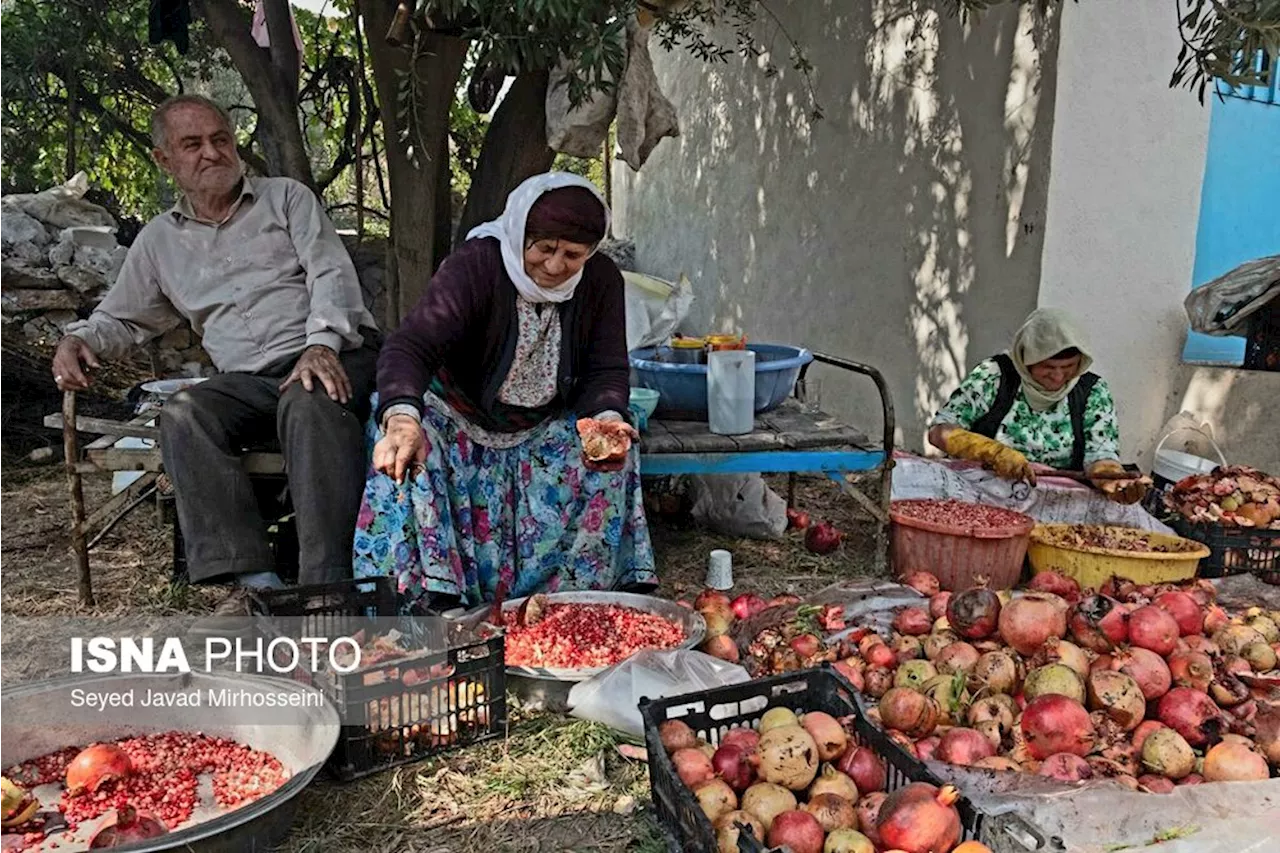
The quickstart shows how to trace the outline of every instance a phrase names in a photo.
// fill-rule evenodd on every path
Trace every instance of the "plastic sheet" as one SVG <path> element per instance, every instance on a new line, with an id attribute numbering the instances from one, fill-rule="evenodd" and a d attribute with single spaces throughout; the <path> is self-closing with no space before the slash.
<path id="1" fill-rule="evenodd" d="M 732 536 L 766 540 L 779 539 L 786 530 L 786 501 L 770 488 L 759 474 L 735 475 L 690 475 L 689 489 L 693 499 L 691 514 L 696 522 L 716 532 Z"/>
<path id="2" fill-rule="evenodd" d="M 568 702 L 572 716 L 605 724 L 636 737 L 643 737 L 643 723 L 638 707 L 641 697 L 653 699 L 701 691 L 741 683 L 751 679 L 744 668 L 696 651 L 685 650 L 665 651 L 643 651 L 591 678 L 575 685 L 570 692 Z"/>
<path id="3" fill-rule="evenodd" d="M 1280 295 L 1280 254 L 1258 259 L 1239 266 L 1215 280 L 1193 290 L 1183 302 L 1192 329 L 1210 335 L 1219 336 L 1242 335 L 1247 333 L 1246 318 Z"/>
<path id="4" fill-rule="evenodd" d="M 674 284 L 657 278 L 633 272 L 623 272 L 624 284 L 627 345 L 628 351 L 665 344 L 679 324 L 687 315 L 695 298 L 688 277 L 681 274 L 679 282 Z"/>

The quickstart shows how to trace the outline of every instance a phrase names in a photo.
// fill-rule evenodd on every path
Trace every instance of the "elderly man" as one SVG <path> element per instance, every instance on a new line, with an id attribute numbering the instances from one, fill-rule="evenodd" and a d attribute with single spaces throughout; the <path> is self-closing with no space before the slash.
<path id="1" fill-rule="evenodd" d="M 251 483 L 238 458 L 245 447 L 278 438 L 285 462 L 300 542 L 300 582 L 315 583 L 350 577 L 353 533 L 366 473 L 362 431 L 376 370 L 377 328 L 364 304 L 352 262 L 316 196 L 304 185 L 288 178 L 249 178 L 244 174 L 229 116 L 218 104 L 197 95 L 181 95 L 159 105 L 152 118 L 153 157 L 184 193 L 177 205 L 146 224 L 131 247 L 116 284 L 88 319 L 70 326 L 53 359 L 54 379 L 62 390 L 82 390 L 90 385 L 86 370 L 161 335 L 185 318 L 198 334 L 220 374 L 167 400 L 160 415 L 161 447 L 166 471 L 174 485 L 192 581 L 236 579 L 238 587 L 218 609 L 219 616 L 244 612 L 246 587 L 281 587 Z"/>

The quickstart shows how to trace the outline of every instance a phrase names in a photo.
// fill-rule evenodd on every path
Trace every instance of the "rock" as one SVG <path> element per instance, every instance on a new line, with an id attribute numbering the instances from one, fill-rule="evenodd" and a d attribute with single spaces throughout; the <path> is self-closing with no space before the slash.
<path id="1" fill-rule="evenodd" d="M 108 250 L 113 250 L 117 245 L 114 229 L 103 226 L 74 226 L 63 229 L 59 236 L 59 242 L 68 242 L 78 247 L 82 246 Z"/>
<path id="2" fill-rule="evenodd" d="M 5 314 L 11 316 L 52 311 L 74 311 L 79 307 L 81 301 L 75 293 L 67 290 L 6 290 L 0 297 L 0 309 Z"/>
<path id="3" fill-rule="evenodd" d="M 27 457 L 32 463 L 43 464 L 53 461 L 54 457 L 54 452 L 52 448 L 48 447 L 44 447 L 33 450 Z"/>
<path id="4" fill-rule="evenodd" d="M 22 325 L 22 333 L 25 340 L 29 343 L 47 343 L 62 337 L 55 325 L 44 316 L 38 316 Z"/>
<path id="5" fill-rule="evenodd" d="M 123 247 L 114 247 L 110 249 L 105 249 L 94 246 L 76 245 L 74 260 L 75 265 L 88 268 L 101 274 L 105 280 L 109 279 L 113 280 L 118 273 L 127 252 Z"/>
<path id="6" fill-rule="evenodd" d="M 63 284 L 53 270 L 24 261 L 5 258 L 0 263 L 0 280 L 4 290 L 59 290 L 63 288 Z"/>
<path id="7" fill-rule="evenodd" d="M 29 241 L 23 241 L 8 248 L 8 257 L 38 265 L 44 265 L 46 261 L 46 254 L 45 249 Z"/>
<path id="8" fill-rule="evenodd" d="M 59 337 L 65 333 L 65 328 L 70 324 L 77 321 L 79 317 L 75 311 L 63 311 L 51 311 L 42 315 L 42 318 L 52 324 L 57 330 Z"/>
<path id="9" fill-rule="evenodd" d="M 0 219 L 0 243 L 6 249 L 21 243 L 31 243 L 41 247 L 50 243 L 49 236 L 43 224 L 36 218 L 9 204 L 5 204 Z"/>
<path id="10" fill-rule="evenodd" d="M 83 294 L 95 293 L 106 288 L 107 284 L 105 276 L 97 270 L 88 267 L 77 265 L 60 266 L 56 273 L 59 280 L 69 287 Z"/>
<path id="11" fill-rule="evenodd" d="M 190 328 L 182 325 L 167 332 L 161 336 L 158 342 L 158 347 L 178 350 L 185 350 L 192 346 L 192 336 Z"/>
<path id="12" fill-rule="evenodd" d="M 71 264 L 73 260 L 75 251 L 75 244 L 69 241 L 60 240 L 49 249 L 49 264 L 55 268 Z"/>

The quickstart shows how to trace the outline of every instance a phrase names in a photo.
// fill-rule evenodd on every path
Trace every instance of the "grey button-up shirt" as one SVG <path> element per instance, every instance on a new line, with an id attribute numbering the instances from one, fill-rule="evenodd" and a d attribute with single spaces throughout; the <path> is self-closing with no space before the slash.
<path id="1" fill-rule="evenodd" d="M 254 372 L 316 344 L 325 345 L 338 352 L 362 345 L 361 327 L 377 328 L 365 306 L 351 259 L 315 195 L 305 185 L 288 178 L 245 178 L 239 199 L 226 220 L 218 224 L 197 218 L 186 199 L 146 224 L 130 248 L 116 283 L 88 320 L 70 324 L 65 331 L 82 338 L 97 355 L 114 359 L 158 336 L 187 318 L 215 365 L 222 372 Z"/>

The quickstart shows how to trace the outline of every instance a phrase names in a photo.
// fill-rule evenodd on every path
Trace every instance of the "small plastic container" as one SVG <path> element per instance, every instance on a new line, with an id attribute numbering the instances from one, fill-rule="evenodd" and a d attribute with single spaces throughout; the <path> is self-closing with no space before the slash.
<path id="1" fill-rule="evenodd" d="M 745 350 L 747 341 L 745 335 L 713 335 L 706 338 L 708 352 L 728 350 Z"/>
<path id="2" fill-rule="evenodd" d="M 722 350 L 709 352 L 707 377 L 708 427 L 711 433 L 721 435 L 745 435 L 754 430 L 755 391 L 755 353 L 747 350 Z"/>
<path id="3" fill-rule="evenodd" d="M 699 337 L 674 337 L 671 342 L 671 359 L 673 363 L 686 364 L 705 364 L 706 339 Z"/>
<path id="4" fill-rule="evenodd" d="M 1035 519 L 1017 512 L 1022 519 L 1019 523 L 1005 527 L 965 527 L 922 520 L 895 510 L 895 506 L 908 501 L 895 501 L 890 507 L 892 560 L 894 570 L 899 577 L 918 571 L 926 571 L 936 575 L 943 590 L 960 591 L 975 585 L 980 576 L 986 578 L 988 587 L 995 590 L 1012 588 L 1019 581 Z"/>

